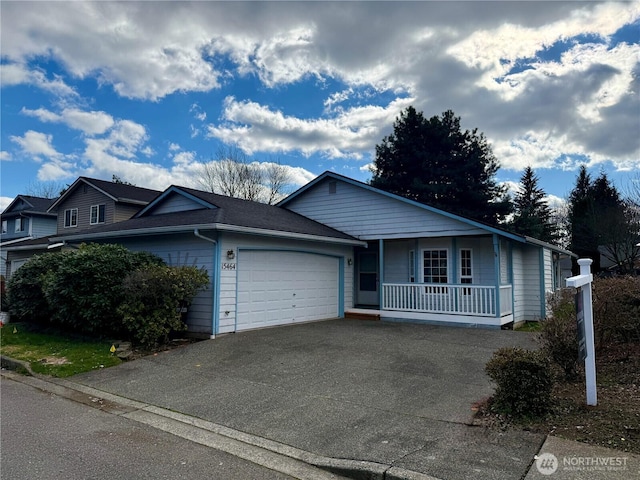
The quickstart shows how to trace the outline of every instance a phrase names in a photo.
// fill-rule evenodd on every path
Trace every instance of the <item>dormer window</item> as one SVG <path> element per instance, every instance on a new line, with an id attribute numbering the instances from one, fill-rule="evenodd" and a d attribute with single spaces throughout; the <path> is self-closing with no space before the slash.
<path id="1" fill-rule="evenodd" d="M 19 217 L 15 219 L 15 233 L 17 233 L 25 231 L 25 229 L 26 219 Z"/>
<path id="2" fill-rule="evenodd" d="M 102 205 L 97 205 L 91 206 L 90 215 L 90 225 L 105 223 L 105 204 L 100 204 Z"/>

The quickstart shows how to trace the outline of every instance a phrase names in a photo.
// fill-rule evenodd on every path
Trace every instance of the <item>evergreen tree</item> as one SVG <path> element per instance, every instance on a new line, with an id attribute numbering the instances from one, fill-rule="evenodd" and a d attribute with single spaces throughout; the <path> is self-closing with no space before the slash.
<path id="1" fill-rule="evenodd" d="M 597 273 L 601 270 L 600 256 L 603 255 L 623 269 L 632 268 L 634 253 L 634 247 L 637 242 L 637 227 L 633 221 L 628 206 L 622 199 L 617 189 L 610 182 L 606 174 L 602 172 L 594 182 L 583 165 L 578 175 L 575 186 L 569 197 L 569 206 L 568 221 L 571 240 L 569 249 L 580 257 L 584 257 L 593 259 L 592 270 Z"/>
<path id="2" fill-rule="evenodd" d="M 475 129 L 462 131 L 459 118 L 450 110 L 426 120 L 422 113 L 410 106 L 395 120 L 393 133 L 383 139 L 381 144 L 377 145 L 373 171 L 374 175 L 370 182 L 372 186 L 446 211 L 494 225 L 499 223 L 510 211 L 511 205 L 504 188 L 496 183 L 495 176 L 499 165 L 485 137 Z"/>
<path id="3" fill-rule="evenodd" d="M 581 258 L 591 258 L 594 262 L 592 266 L 592 271 L 599 271 L 600 267 L 598 248 L 598 243 L 595 232 L 595 225 L 593 225 L 593 220 L 595 213 L 595 207 L 592 195 L 592 180 L 584 165 L 581 165 L 574 188 L 569 195 L 568 206 L 568 229 L 570 233 L 570 238 L 569 249 Z M 574 273 L 576 270 L 576 265 L 574 261 Z"/>
<path id="4" fill-rule="evenodd" d="M 514 207 L 515 211 L 513 219 L 510 223 L 510 227 L 517 233 L 535 238 L 550 243 L 556 243 L 558 239 L 558 231 L 552 217 L 552 212 L 545 199 L 545 193 L 542 189 L 538 187 L 538 179 L 532 168 L 529 165 L 525 170 L 520 180 L 519 191 L 515 194 L 514 203 Z"/>

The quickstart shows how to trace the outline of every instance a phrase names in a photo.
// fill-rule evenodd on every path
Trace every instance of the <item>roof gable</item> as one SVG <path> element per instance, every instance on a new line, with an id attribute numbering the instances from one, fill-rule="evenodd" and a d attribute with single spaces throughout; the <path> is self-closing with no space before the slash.
<path id="1" fill-rule="evenodd" d="M 462 225 L 466 225 L 468 229 L 464 234 L 469 234 L 475 230 L 482 231 L 488 234 L 495 234 L 516 241 L 550 249 L 562 253 L 572 255 L 572 253 L 557 246 L 529 237 L 516 234 L 454 214 L 381 190 L 359 181 L 329 171 L 325 172 L 277 204 L 286 208 L 295 204 L 325 183 L 332 181 L 341 182 L 370 194 L 386 198 L 404 205 L 452 220 Z M 380 219 L 376 217 L 375 222 L 380 223 Z"/>
<path id="2" fill-rule="evenodd" d="M 25 212 L 39 214 L 45 214 L 49 208 L 56 200 L 42 197 L 38 197 L 26 195 L 17 195 L 2 213 L 3 215 L 6 214 L 20 212 Z"/>
<path id="3" fill-rule="evenodd" d="M 49 207 L 49 211 L 53 210 L 66 200 L 73 193 L 83 186 L 88 186 L 103 194 L 115 202 L 139 205 L 146 205 L 156 197 L 160 192 L 158 191 L 130 185 L 85 177 L 80 177 Z"/>
<path id="4" fill-rule="evenodd" d="M 180 187 L 172 186 L 160 194 L 149 204 L 133 217 L 137 218 L 150 215 L 154 215 L 178 212 L 185 212 L 195 210 L 217 208 L 212 204 Z"/>

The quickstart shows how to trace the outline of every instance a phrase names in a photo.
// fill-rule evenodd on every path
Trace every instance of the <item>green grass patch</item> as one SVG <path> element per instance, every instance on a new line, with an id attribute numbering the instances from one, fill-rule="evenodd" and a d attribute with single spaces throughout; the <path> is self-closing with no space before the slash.
<path id="1" fill-rule="evenodd" d="M 9 323 L 0 329 L 0 342 L 2 354 L 15 359 L 29 362 L 34 372 L 61 378 L 97 369 L 110 367 L 120 364 L 121 360 L 110 352 L 111 342 L 94 340 L 48 329 L 40 330 L 31 325 L 23 323 Z"/>
<path id="2" fill-rule="evenodd" d="M 541 322 L 535 321 L 527 321 L 522 325 L 516 328 L 516 331 L 529 332 L 536 332 L 540 331 L 542 326 Z"/>

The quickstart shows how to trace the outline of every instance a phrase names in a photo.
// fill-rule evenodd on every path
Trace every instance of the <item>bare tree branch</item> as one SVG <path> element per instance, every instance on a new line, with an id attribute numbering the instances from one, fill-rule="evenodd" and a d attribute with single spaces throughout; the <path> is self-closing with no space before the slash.
<path id="1" fill-rule="evenodd" d="M 271 204 L 275 203 L 285 196 L 285 190 L 291 180 L 287 168 L 275 162 L 263 163 L 251 161 L 241 149 L 236 146 L 221 147 L 217 152 L 215 159 L 206 163 L 202 163 L 196 175 L 195 181 L 199 187 L 206 191 L 238 198 Z"/>

